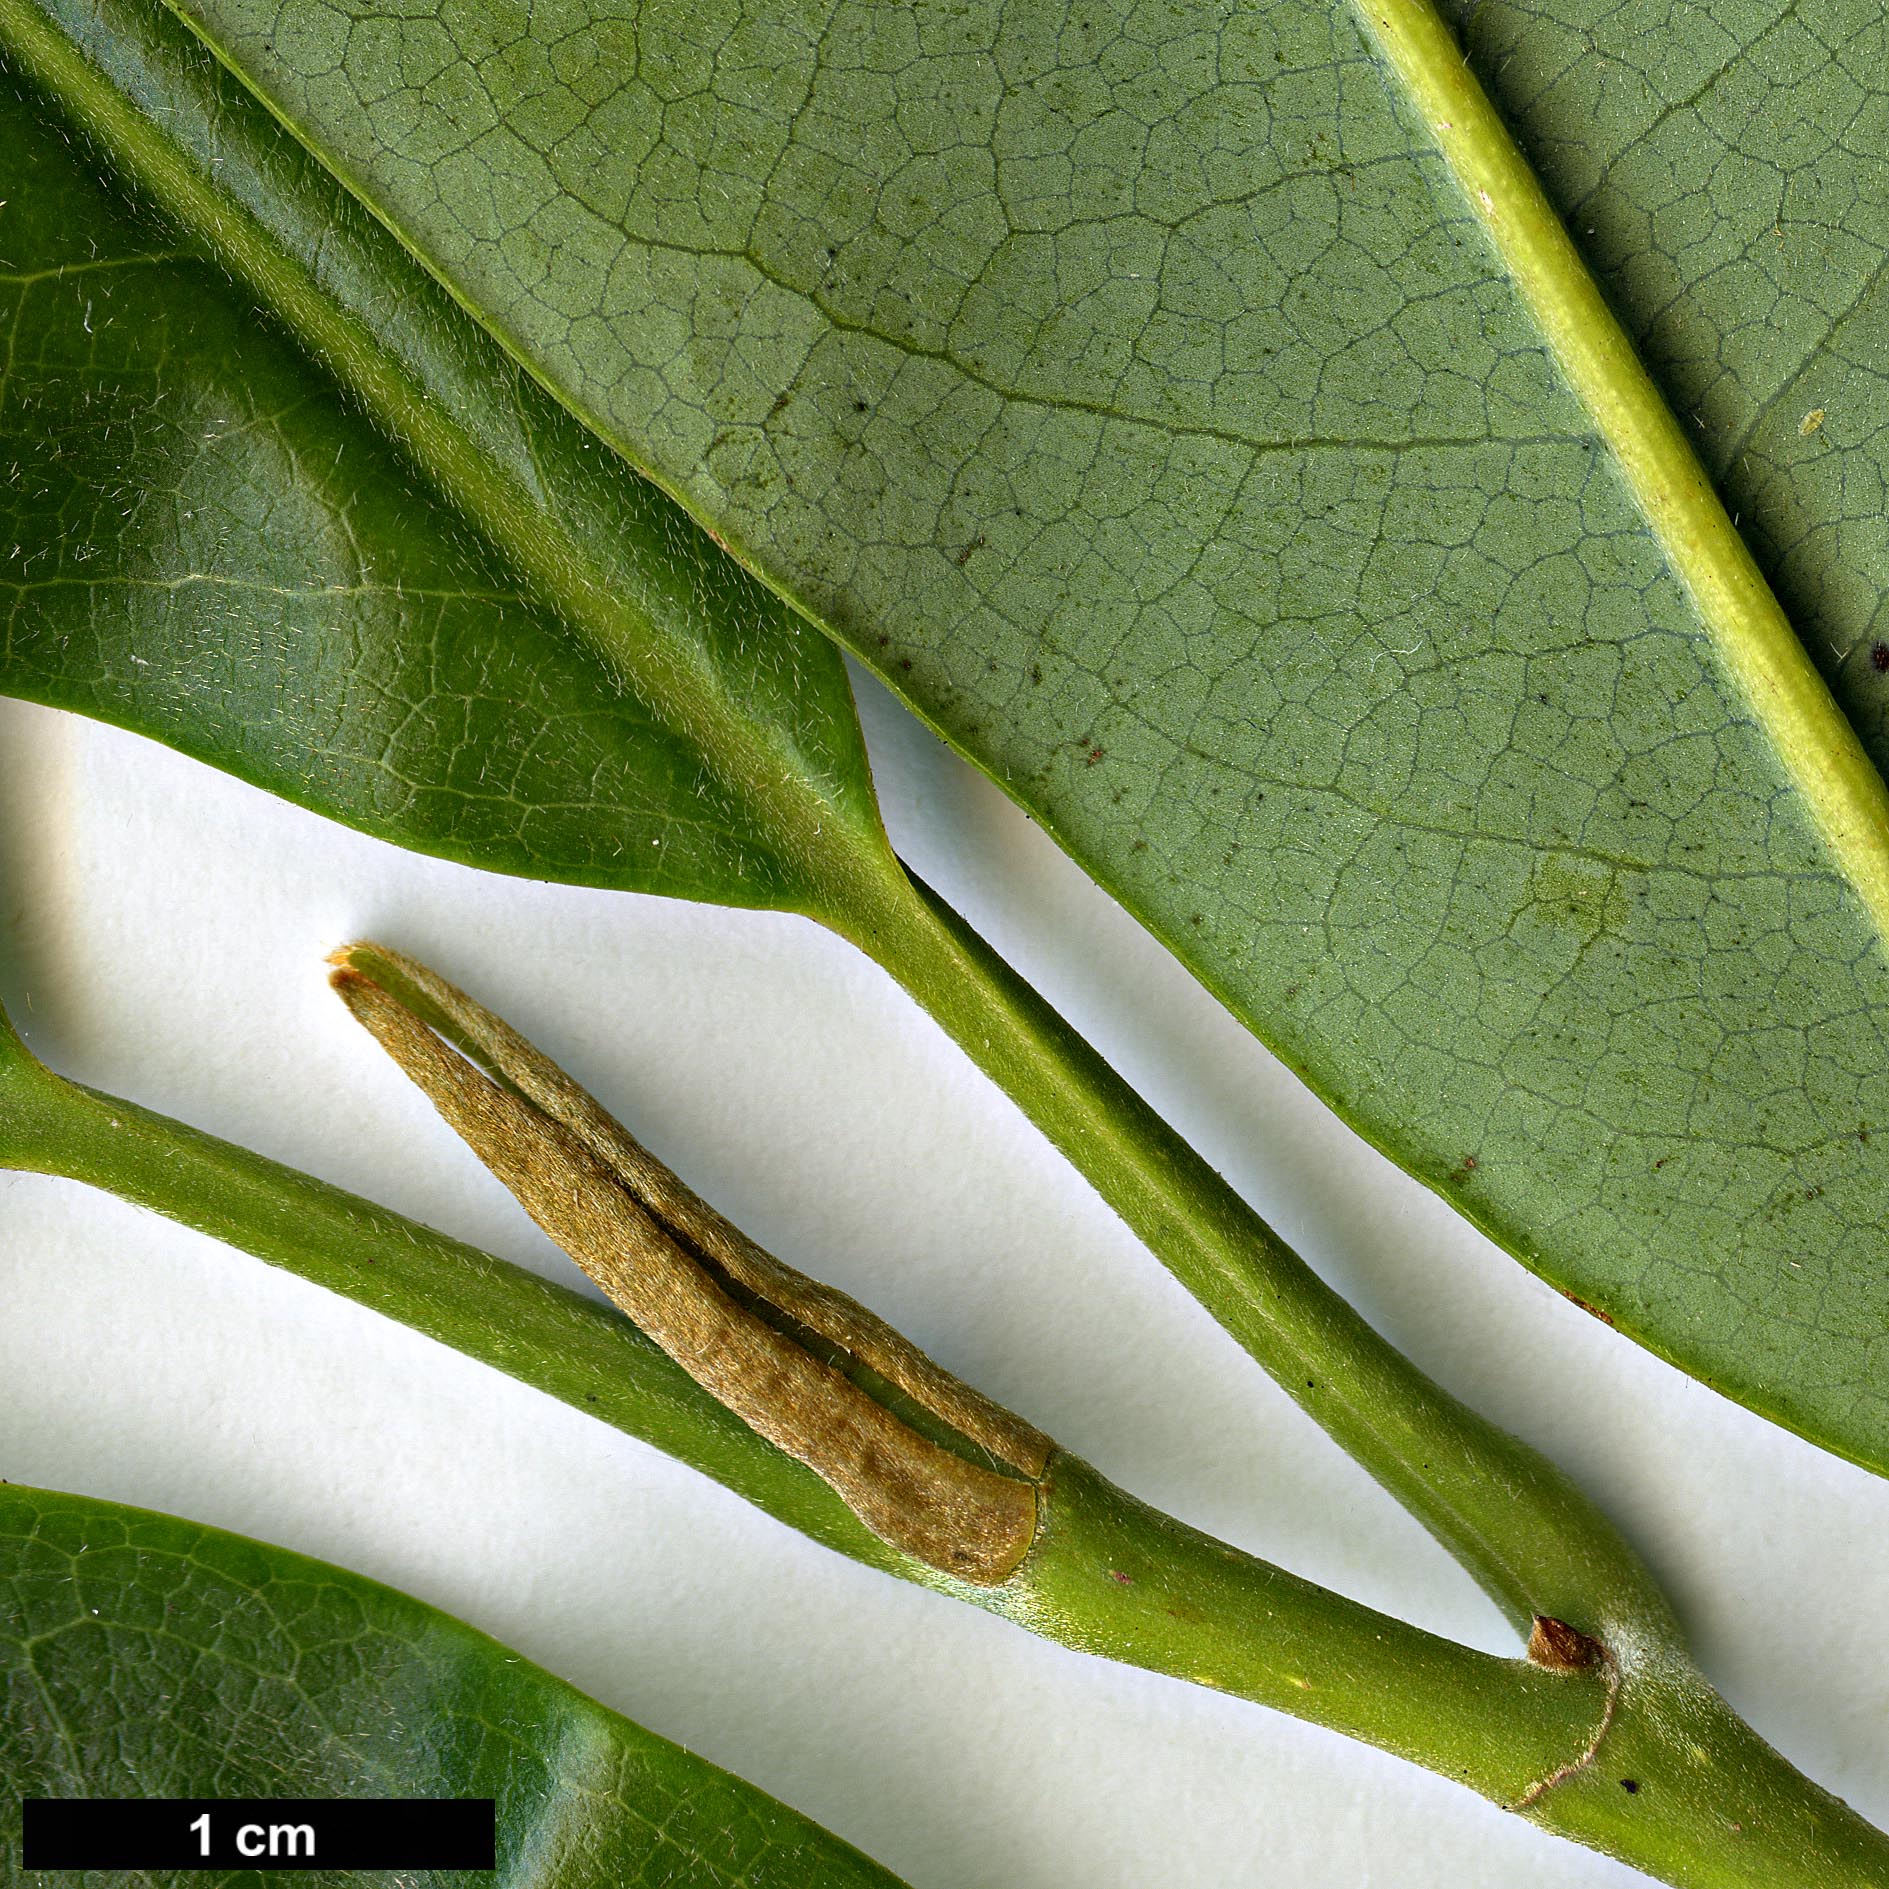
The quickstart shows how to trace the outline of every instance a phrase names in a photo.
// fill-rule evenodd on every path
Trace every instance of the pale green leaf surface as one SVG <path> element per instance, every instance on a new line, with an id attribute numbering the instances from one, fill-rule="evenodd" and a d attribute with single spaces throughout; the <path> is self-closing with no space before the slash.
<path id="1" fill-rule="evenodd" d="M 577 413 L 656 474 L 775 584 L 854 647 L 1023 802 L 1362 1130 L 1552 1280 L 1718 1386 L 1867 1463 L 1889 1465 L 1889 1291 L 1880 1257 L 1889 1193 L 1882 949 L 1421 130 L 1400 107 L 1347 9 L 1290 0 L 1260 8 L 642 4 L 563 0 L 516 15 L 464 0 L 280 8 L 264 0 L 192 0 L 181 9 L 293 128 Z"/>
<path id="2" fill-rule="evenodd" d="M 1873 0 L 1743 0 L 1731 5 L 1656 4 L 1622 8 L 1602 0 L 1447 0 L 1446 10 L 1651 365 L 1693 428 L 1697 446 L 1826 677 L 1879 765 L 1889 765 L 1889 633 L 1889 19 Z"/>
<path id="3" fill-rule="evenodd" d="M 264 202 L 314 263 L 335 306 L 370 305 L 383 317 L 387 356 L 473 439 L 484 464 L 579 545 L 578 580 L 607 597 L 618 648 L 585 642 L 586 623 L 554 608 L 480 528 L 418 472 L 185 236 L 102 190 L 87 152 L 17 100 L 0 117 L 0 300 L 9 341 L 0 446 L 6 472 L 0 677 L 8 691 L 121 722 L 382 837 L 502 871 L 747 904 L 808 904 L 801 851 L 774 829 L 771 798 L 716 770 L 686 723 L 641 685 L 649 649 L 728 699 L 837 830 L 877 828 L 851 697 L 838 656 L 554 404 L 173 26 L 176 44 L 99 34 L 127 91 L 160 101 L 170 134 L 214 169 L 227 196 Z"/>
<path id="4" fill-rule="evenodd" d="M 811 1885 L 893 1885 L 890 1874 L 764 1793 L 610 1711 L 461 1622 L 388 1588 L 321 1562 L 168 1516 L 76 1496 L 0 1485 L 0 1847 L 16 1859 L 22 1796 L 493 1797 L 498 1825 L 497 1872 L 400 1872 L 398 1881 L 490 1883 L 501 1889 L 811 1889 Z M 393 1872 L 283 1871 L 282 1883 L 392 1883 Z M 254 1873 L 150 1873 L 118 1879 L 143 1883 L 247 1881 Z"/>
<path id="5" fill-rule="evenodd" d="M 582 793 L 570 808 L 518 796 L 521 826 L 549 813 L 580 849 L 575 869 L 497 837 L 456 854 L 479 863 L 813 911 L 877 956 L 1085 1174 L 1235 1337 L 1527 1620 L 1538 1609 L 1647 1599 L 1638 1565 L 1601 1517 L 1541 1460 L 1432 1386 L 1346 1306 L 968 928 L 903 875 L 880 826 L 833 648 L 751 586 L 688 520 L 519 377 L 485 332 L 454 315 L 428 277 L 166 12 L 132 0 L 0 1 L 7 64 L 85 143 L 76 153 L 159 213 L 152 225 L 226 263 L 238 305 L 263 304 L 258 339 L 279 333 L 338 410 L 370 415 L 412 478 L 364 494 L 398 552 L 403 514 L 413 513 L 415 541 L 485 546 L 523 580 L 517 609 L 460 640 L 408 622 L 360 636 L 347 594 L 259 664 L 236 625 L 122 616 L 123 598 L 23 581 L 13 685 L 141 728 L 373 831 L 385 830 L 372 768 L 335 769 L 324 746 L 337 694 L 349 708 L 342 734 L 367 746 L 394 734 L 418 803 L 389 835 L 443 852 L 489 771 L 487 742 L 571 743 L 528 692 L 492 691 L 462 723 L 439 685 L 460 663 L 503 678 L 539 622 L 570 632 L 580 680 L 646 712 L 620 723 L 610 767 L 658 790 L 693 788 L 684 812 L 729 806 L 693 878 L 662 867 L 660 826 L 640 867 L 636 803 Z M 149 529 L 135 463 L 148 427 L 116 424 L 100 387 L 147 334 L 185 328 L 215 356 L 214 277 L 193 272 L 191 305 L 137 300 L 132 269 L 116 301 L 85 309 L 99 372 L 74 368 L 44 407 L 69 422 L 40 482 L 19 482 L 22 563 L 91 564 L 96 548 L 60 523 L 111 496 L 140 555 L 180 561 L 184 585 L 251 589 L 277 534 L 233 531 L 180 559 L 174 538 Z M 62 201 L 22 159 L 26 232 L 41 227 L 55 261 L 105 253 L 95 191 Z M 160 1164 L 133 1191 L 174 1212 L 180 1177 Z M 69 1173 L 74 1152 L 54 1134 L 33 1157 Z M 232 431 L 212 426 L 200 446 L 221 467 Z M 323 470 L 319 454 L 276 472 Z M 580 848 L 601 843 L 607 872 Z M 30 152 L 62 149 L 38 132 Z"/>

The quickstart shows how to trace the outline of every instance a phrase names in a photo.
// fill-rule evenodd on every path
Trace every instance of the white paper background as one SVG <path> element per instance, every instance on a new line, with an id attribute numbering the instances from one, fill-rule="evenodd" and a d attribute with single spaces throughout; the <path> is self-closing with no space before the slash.
<path id="1" fill-rule="evenodd" d="M 1306 1574 L 1483 1647 L 1510 1650 L 1495 1610 L 1401 1511 L 1298 1414 L 880 971 L 808 922 L 501 879 L 398 853 L 112 729 L 0 702 L 0 990 L 36 1050 L 59 1069 L 258 1148 L 560 1278 L 572 1273 L 327 994 L 320 959 L 337 942 L 377 935 L 429 960 L 521 1026 L 762 1243 L 859 1295 L 933 1353 L 1145 1498 Z M 1640 1881 L 1404 1764 L 1254 1707 L 1074 1654 L 827 1553 L 650 1450 L 402 1328 L 156 1218 L 60 1181 L 0 1176 L 0 1476 L 172 1510 L 334 1560 L 454 1611 L 610 1704 L 775 1791 L 926 1889 L 1324 1884 L 1411 1889 L 1575 1889 Z M 1548 1450 L 1600 1496 L 1670 1586 L 1721 1688 L 1799 1763 L 1878 1821 L 1889 1820 L 1889 1643 L 1881 1632 L 1889 1484 L 1820 1454 L 1658 1364 L 1556 1296 L 1353 1137 L 1004 800 L 864 682 L 861 701 L 893 835 L 908 859 L 1030 975 L 1301 1250 L 1443 1383 Z"/>

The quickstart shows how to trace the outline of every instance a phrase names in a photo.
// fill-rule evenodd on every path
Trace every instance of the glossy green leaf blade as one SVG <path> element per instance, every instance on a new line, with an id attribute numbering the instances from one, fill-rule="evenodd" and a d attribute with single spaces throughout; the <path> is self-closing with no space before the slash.
<path id="1" fill-rule="evenodd" d="M 212 174 L 231 221 L 265 209 L 283 253 L 317 273 L 343 341 L 350 309 L 371 310 L 386 374 L 465 445 L 474 501 L 556 551 L 572 610 L 415 453 L 398 449 L 217 265 L 215 245 L 108 196 L 87 153 L 15 99 L 0 114 L 0 294 L 12 343 L 0 435 L 7 471 L 0 682 L 8 691 L 123 723 L 384 838 L 497 870 L 745 904 L 808 906 L 805 819 L 873 841 L 878 825 L 846 680 L 837 654 L 734 566 L 672 505 L 570 420 L 174 26 L 157 39 L 112 38 L 120 86 L 161 104 L 174 149 Z M 703 739 L 735 728 L 761 759 L 732 775 Z"/>
<path id="2" fill-rule="evenodd" d="M 1889 242 L 1889 22 L 1872 0 L 1818 0 L 1813 6 L 1741 5 L 1704 19 L 1680 9 L 1622 9 L 1598 0 L 1447 0 L 1445 12 L 1593 263 L 1629 330 L 1694 430 L 1698 447 L 1825 675 L 1880 767 L 1889 767 L 1889 318 L 1883 263 Z"/>
<path id="3" fill-rule="evenodd" d="M 1538 1611 L 1593 1617 L 1643 1613 L 1645 1575 L 1609 1523 L 1545 1461 L 1441 1391 L 1374 1333 L 973 934 L 906 877 L 888 851 L 869 796 L 810 793 L 799 763 L 744 705 L 738 665 L 677 662 L 678 647 L 614 608 L 608 511 L 538 505 L 499 423 L 470 436 L 459 417 L 487 413 L 473 344 L 462 361 L 404 306 L 371 292 L 406 266 L 370 267 L 358 214 L 257 109 L 166 13 L 116 1 L 51 17 L 25 0 L 0 0 L 0 35 L 11 57 L 86 133 L 101 163 L 162 202 L 180 228 L 200 234 L 431 475 L 550 595 L 599 656 L 624 668 L 764 819 L 775 863 L 796 865 L 808 907 L 881 959 L 1063 1151 L 1250 1353 L 1427 1523 L 1525 1625 Z M 153 697 L 150 675 L 191 656 L 190 647 L 164 642 L 141 667 L 105 669 L 100 692 L 137 706 Z M 480 758 L 439 743 L 413 753 L 476 778 Z M 292 715 L 258 739 L 293 750 L 304 734 Z M 760 696 L 794 682 L 787 667 L 746 685 Z M 34 1157 L 69 1172 L 56 1138 Z M 150 1197 L 164 1204 L 177 1177 L 166 1176 Z M 293 661 L 280 674 L 285 690 L 301 681 Z M 529 456 L 544 464 L 540 430 Z"/>
<path id="4" fill-rule="evenodd" d="M 745 1889 L 894 1884 L 888 1872 L 760 1791 L 608 1710 L 464 1624 L 400 1593 L 324 1563 L 172 1517 L 77 1496 L 0 1486 L 0 1777 L 0 1845 L 17 1857 L 22 1796 L 492 1797 L 497 1804 L 498 1870 L 490 1880 L 504 1889 L 618 1889 L 624 1885 Z M 296 1876 L 309 1884 L 347 1878 L 315 1869 Z"/>
<path id="5" fill-rule="evenodd" d="M 847 0 L 735 10 L 651 0 L 631 13 L 565 0 L 513 35 L 465 0 L 282 13 L 256 0 L 188 0 L 180 9 L 277 112 L 580 416 L 642 463 L 1015 794 L 1360 1129 L 1554 1282 L 1710 1382 L 1858 1460 L 1889 1467 L 1882 1228 L 1889 1218 L 1883 943 L 1715 652 L 1434 151 L 1342 8 L 888 8 Z"/>

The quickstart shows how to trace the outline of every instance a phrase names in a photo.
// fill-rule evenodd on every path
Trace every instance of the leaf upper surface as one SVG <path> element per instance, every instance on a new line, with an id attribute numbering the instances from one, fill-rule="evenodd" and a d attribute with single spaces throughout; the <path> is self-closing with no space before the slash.
<path id="1" fill-rule="evenodd" d="M 750 905 L 814 904 L 803 840 L 781 808 L 840 833 L 876 833 L 877 815 L 840 657 L 545 395 L 177 28 L 139 38 L 88 15 L 90 45 L 128 95 L 162 103 L 168 146 L 215 178 L 222 214 L 255 214 L 291 268 L 303 266 L 342 321 L 371 314 L 374 362 L 417 413 L 444 414 L 473 467 L 471 500 L 559 548 L 570 610 L 424 458 L 398 448 L 297 339 L 258 313 L 256 292 L 230 281 L 205 235 L 128 207 L 100 185 L 90 155 L 16 99 L 0 115 L 0 295 L 10 340 L 0 440 L 7 470 L 0 675 L 8 691 L 123 723 L 381 837 L 496 870 Z M 742 767 L 719 767 L 703 738 L 732 730 L 748 739 Z"/>
<path id="2" fill-rule="evenodd" d="M 17 1856 L 21 1796 L 252 1797 L 494 1797 L 499 1869 L 490 1880 L 507 1889 L 602 1889 L 659 1884 L 671 1889 L 795 1889 L 800 1884 L 893 1885 L 890 1874 L 766 1794 L 607 1709 L 459 1621 L 395 1591 L 315 1560 L 161 1514 L 16 1486 L 0 1488 L 0 1770 L 10 1786 L 0 1810 L 0 1840 Z M 345 1873 L 303 1870 L 293 1880 L 309 1884 L 359 1880 Z"/>
<path id="3" fill-rule="evenodd" d="M 1888 1141 L 1883 947 L 1456 191 L 1344 10 L 1322 5 L 1055 8 L 557 0 L 516 17 L 467 0 L 281 9 L 269 0 L 189 0 L 178 10 L 522 361 L 1000 780 L 1352 1122 L 1556 1284 L 1725 1391 L 1878 1468 L 1889 1466 Z"/>

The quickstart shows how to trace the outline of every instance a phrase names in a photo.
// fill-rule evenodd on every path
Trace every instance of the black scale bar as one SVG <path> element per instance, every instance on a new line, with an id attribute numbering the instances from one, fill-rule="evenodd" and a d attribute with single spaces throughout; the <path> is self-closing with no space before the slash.
<path id="1" fill-rule="evenodd" d="M 495 1868 L 495 1816 L 493 1799 L 282 1799 L 31 1799 L 23 1801 L 22 1867 L 30 1870 L 429 1869 L 489 1870 Z"/>

